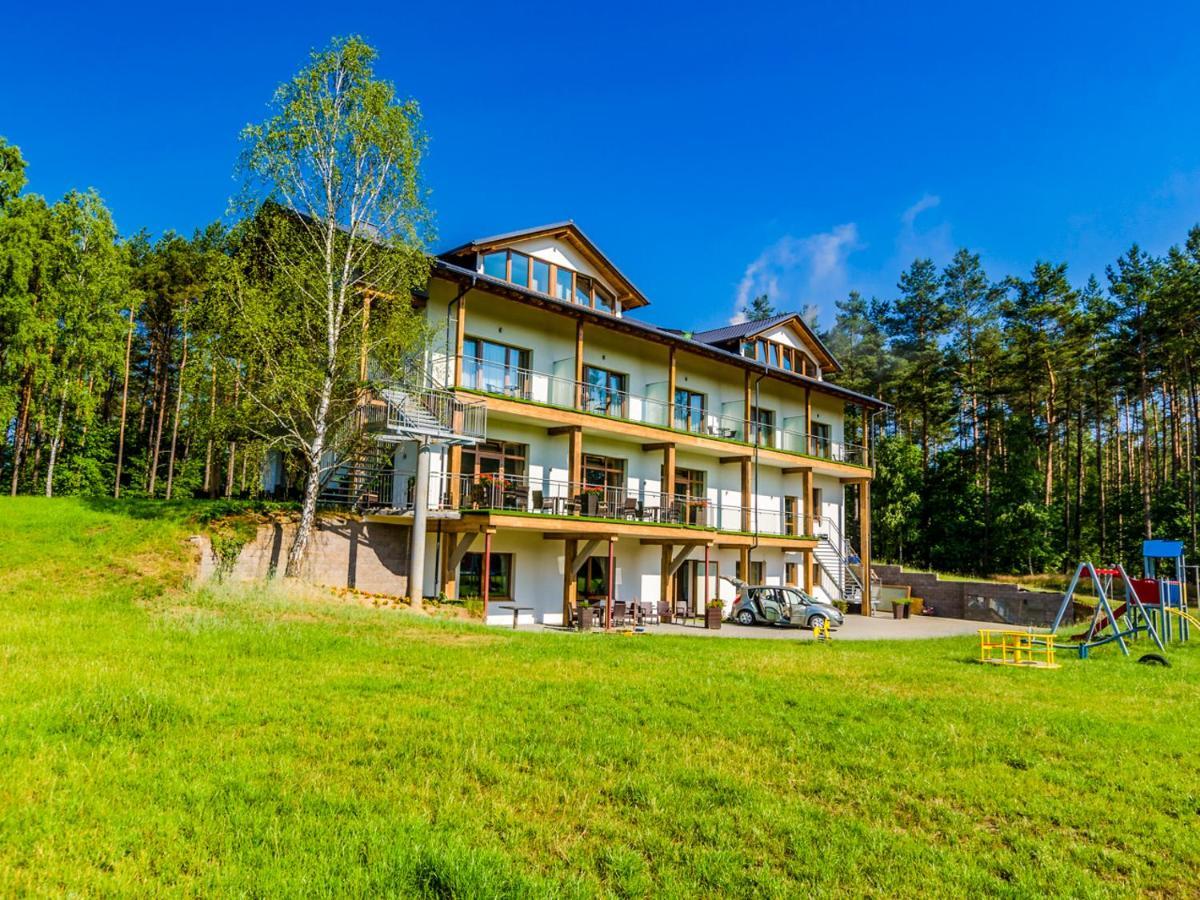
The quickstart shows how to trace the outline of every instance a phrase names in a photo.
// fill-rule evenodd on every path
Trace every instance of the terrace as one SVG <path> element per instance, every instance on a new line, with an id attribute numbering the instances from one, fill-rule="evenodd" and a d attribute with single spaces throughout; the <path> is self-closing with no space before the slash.
<path id="1" fill-rule="evenodd" d="M 702 405 L 670 402 L 665 398 L 634 393 L 598 376 L 589 382 L 470 356 L 463 356 L 460 389 L 520 401 L 587 413 L 616 420 L 648 425 L 685 433 L 763 447 L 836 462 L 865 467 L 868 461 L 865 448 L 856 444 L 834 441 L 825 436 L 805 432 L 776 423 L 717 413 Z"/>

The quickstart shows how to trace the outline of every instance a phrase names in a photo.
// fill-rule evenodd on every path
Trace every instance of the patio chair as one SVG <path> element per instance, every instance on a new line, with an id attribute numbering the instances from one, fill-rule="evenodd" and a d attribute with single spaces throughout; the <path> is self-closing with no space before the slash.
<path id="1" fill-rule="evenodd" d="M 622 513 L 622 517 L 626 519 L 637 519 L 641 517 L 641 513 L 637 499 L 633 497 L 627 497 L 624 502 Z"/>
<path id="2" fill-rule="evenodd" d="M 691 618 L 690 603 L 686 600 L 680 599 L 675 601 L 674 606 L 674 618 L 681 620 Z"/>
<path id="3" fill-rule="evenodd" d="M 628 622 L 627 605 L 625 601 L 614 601 L 612 605 L 612 624 L 615 626 L 625 626 Z"/>
<path id="4" fill-rule="evenodd" d="M 670 604 L 665 601 L 657 601 L 656 605 L 655 622 L 657 623 L 661 623 L 663 619 L 671 618 L 671 609 Z"/>
<path id="5" fill-rule="evenodd" d="M 658 610 L 655 604 L 649 602 L 645 602 L 639 604 L 643 624 L 660 624 L 661 621 Z"/>
<path id="6" fill-rule="evenodd" d="M 686 522 L 687 508 L 686 502 L 682 500 L 675 500 L 671 506 L 670 519 L 672 523 L 677 523 L 682 524 Z"/>

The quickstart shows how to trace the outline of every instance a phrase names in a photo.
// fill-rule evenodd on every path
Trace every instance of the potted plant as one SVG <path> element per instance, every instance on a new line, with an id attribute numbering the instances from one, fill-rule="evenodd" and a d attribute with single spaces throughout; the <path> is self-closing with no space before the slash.
<path id="1" fill-rule="evenodd" d="M 893 615 L 895 619 L 902 619 L 908 617 L 908 610 L 910 603 L 906 597 L 901 599 L 893 599 L 892 602 Z"/>
<path id="2" fill-rule="evenodd" d="M 723 617 L 723 605 L 721 600 L 717 599 L 713 599 L 708 602 L 705 611 L 705 627 L 708 629 L 720 629 Z"/>
<path id="3" fill-rule="evenodd" d="M 576 609 L 578 622 L 578 628 L 580 632 L 586 632 L 592 630 L 593 618 L 588 600 L 583 600 L 578 602 Z"/>
<path id="4" fill-rule="evenodd" d="M 594 517 L 598 516 L 600 503 L 605 488 L 599 486 L 589 486 L 582 489 L 583 511 L 583 516 Z"/>

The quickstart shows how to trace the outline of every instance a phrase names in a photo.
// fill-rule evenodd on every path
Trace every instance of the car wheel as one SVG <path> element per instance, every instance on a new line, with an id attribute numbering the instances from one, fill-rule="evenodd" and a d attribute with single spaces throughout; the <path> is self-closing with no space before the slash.
<path id="1" fill-rule="evenodd" d="M 810 629 L 816 628 L 820 629 L 824 629 L 827 619 L 823 614 L 818 613 L 810 617 L 806 626 Z"/>
<path id="2" fill-rule="evenodd" d="M 735 617 L 738 624 L 745 626 L 750 626 L 755 624 L 755 618 L 752 612 L 747 609 L 741 609 Z"/>

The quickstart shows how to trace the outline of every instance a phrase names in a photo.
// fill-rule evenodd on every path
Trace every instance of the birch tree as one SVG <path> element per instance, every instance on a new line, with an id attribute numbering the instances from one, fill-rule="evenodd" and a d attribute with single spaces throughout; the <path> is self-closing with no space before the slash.
<path id="1" fill-rule="evenodd" d="M 320 485 L 355 439 L 354 412 L 361 398 L 358 362 L 365 351 L 381 370 L 399 366 L 404 343 L 415 334 L 410 292 L 428 278 L 428 264 L 424 251 L 430 221 L 418 170 L 425 144 L 416 101 L 399 99 L 392 83 L 374 77 L 375 50 L 357 37 L 348 37 L 312 54 L 307 66 L 275 91 L 268 120 L 243 130 L 241 207 L 256 221 L 246 245 L 260 249 L 263 258 L 246 263 L 230 282 L 242 338 L 238 347 L 248 377 L 242 382 L 242 394 L 259 410 L 263 434 L 277 446 L 299 451 L 306 467 L 300 522 L 287 557 L 285 575 L 298 576 L 313 526 Z M 377 291 L 392 301 L 372 307 L 368 328 L 363 299 Z M 251 276 L 259 264 L 270 270 L 257 284 Z"/>

